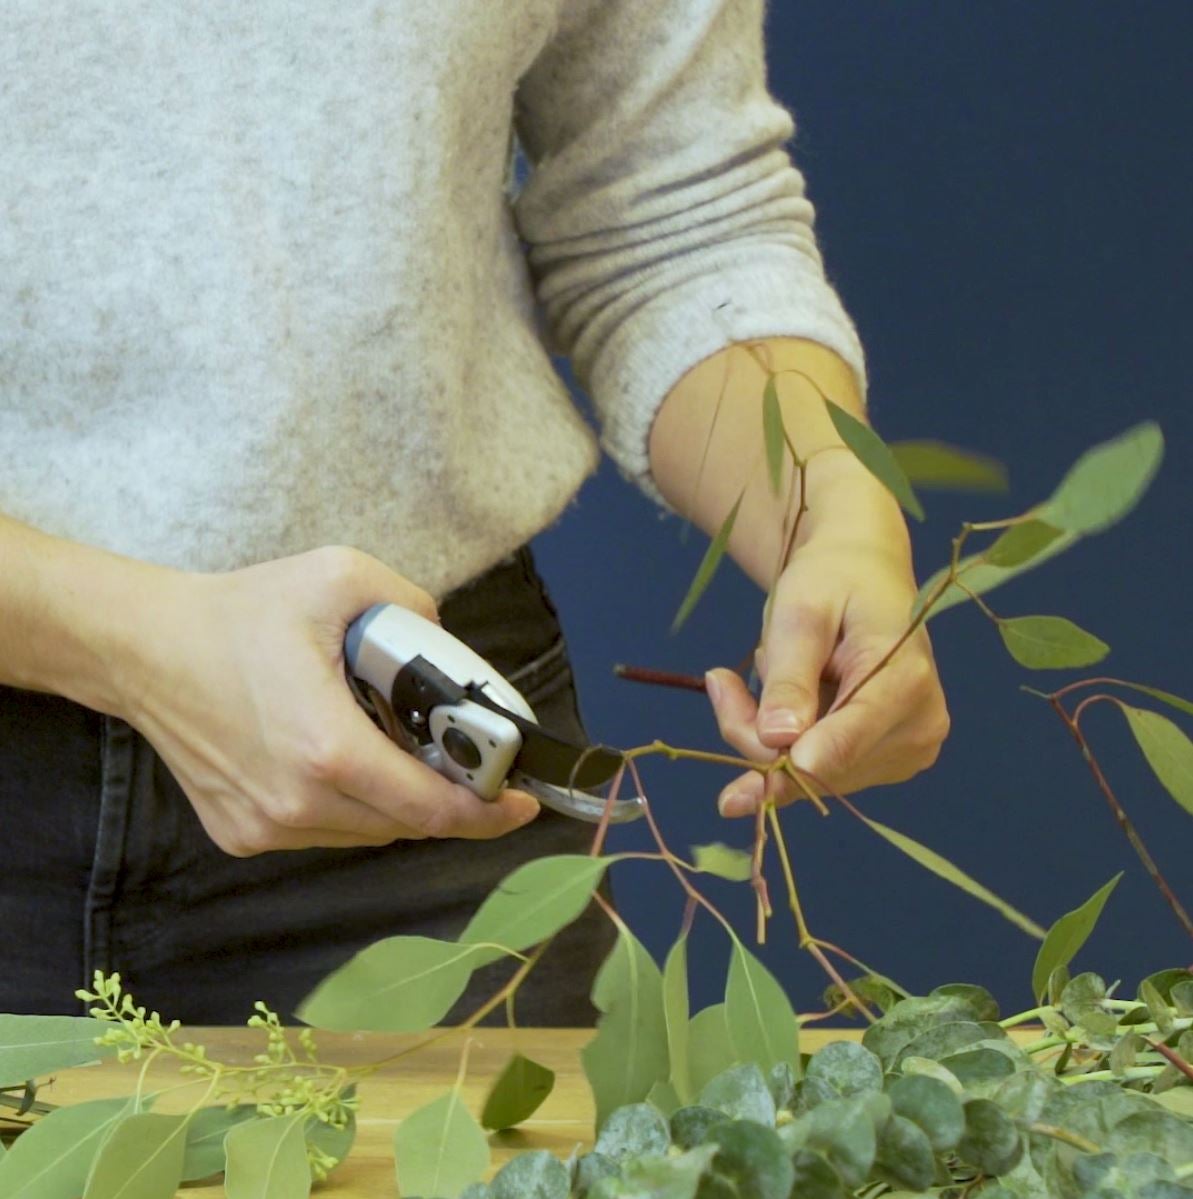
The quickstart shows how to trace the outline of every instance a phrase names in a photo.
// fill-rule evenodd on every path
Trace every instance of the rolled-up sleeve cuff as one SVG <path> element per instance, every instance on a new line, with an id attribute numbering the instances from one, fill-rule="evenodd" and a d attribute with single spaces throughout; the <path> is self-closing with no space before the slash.
<path id="1" fill-rule="evenodd" d="M 836 293 L 823 276 L 820 263 L 796 248 L 770 245 L 744 255 L 739 244 L 723 253 L 705 251 L 694 256 L 688 275 L 678 277 L 674 260 L 666 268 L 666 285 L 615 324 L 606 342 L 592 353 L 585 380 L 602 423 L 602 446 L 626 476 L 667 511 L 673 511 L 651 478 L 648 443 L 652 423 L 666 396 L 688 370 L 731 344 L 784 337 L 812 340 L 836 352 L 853 369 L 863 396 L 866 387 L 864 354 L 856 332 Z M 650 291 L 648 279 L 637 292 Z"/>

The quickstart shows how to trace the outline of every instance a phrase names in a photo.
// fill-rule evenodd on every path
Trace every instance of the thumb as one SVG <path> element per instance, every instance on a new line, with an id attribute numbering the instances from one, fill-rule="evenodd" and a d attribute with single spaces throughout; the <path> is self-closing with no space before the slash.
<path id="1" fill-rule="evenodd" d="M 761 741 L 770 748 L 785 748 L 817 721 L 820 702 L 820 680 L 837 643 L 841 620 L 840 602 L 828 595 L 816 596 L 805 591 L 794 597 L 795 587 L 781 582 L 773 603 L 763 647 L 766 675 L 759 705 L 758 730 Z"/>

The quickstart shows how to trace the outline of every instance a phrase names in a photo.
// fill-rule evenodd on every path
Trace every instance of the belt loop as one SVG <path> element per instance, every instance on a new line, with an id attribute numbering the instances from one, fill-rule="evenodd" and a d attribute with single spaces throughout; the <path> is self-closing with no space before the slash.
<path id="1" fill-rule="evenodd" d="M 94 858 L 84 909 L 84 978 L 79 985 L 90 986 L 94 970 L 111 971 L 112 912 L 121 874 L 127 834 L 133 772 L 134 732 L 128 724 L 116 717 L 104 714 L 101 737 L 101 787 Z"/>

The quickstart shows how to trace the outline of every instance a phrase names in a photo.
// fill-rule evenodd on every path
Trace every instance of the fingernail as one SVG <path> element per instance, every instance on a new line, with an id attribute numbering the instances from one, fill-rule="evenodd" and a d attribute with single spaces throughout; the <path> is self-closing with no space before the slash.
<path id="1" fill-rule="evenodd" d="M 735 790 L 721 794 L 718 803 L 718 812 L 725 817 L 733 817 L 746 815 L 752 811 L 754 806 L 754 797 L 747 792 Z"/>
<path id="2" fill-rule="evenodd" d="M 723 691 L 721 683 L 715 677 L 712 670 L 705 673 L 704 678 L 706 690 L 713 704 L 718 705 L 721 699 Z"/>
<path id="3" fill-rule="evenodd" d="M 765 710 L 760 717 L 760 729 L 763 734 L 777 736 L 803 733 L 805 725 L 794 712 L 786 709 L 778 710 Z"/>

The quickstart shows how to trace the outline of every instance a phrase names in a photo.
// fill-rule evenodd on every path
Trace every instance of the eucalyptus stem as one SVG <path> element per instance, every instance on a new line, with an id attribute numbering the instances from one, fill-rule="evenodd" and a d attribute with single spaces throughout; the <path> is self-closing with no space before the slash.
<path id="1" fill-rule="evenodd" d="M 1139 834 L 1112 789 L 1079 725 L 1080 717 L 1087 705 L 1100 698 L 1120 702 L 1113 696 L 1086 697 L 1071 716 L 1055 694 L 1049 697 L 1051 705 L 1077 743 L 1097 785 L 1105 798 L 1117 822 L 1151 878 L 1187 934 L 1193 939 L 1193 922 L 1159 869 Z"/>
<path id="2" fill-rule="evenodd" d="M 1038 1122 L 1034 1122 L 1029 1127 L 1029 1131 L 1035 1133 L 1046 1136 L 1069 1145 L 1086 1153 L 1095 1154 L 1103 1152 L 1101 1146 L 1076 1133 L 1056 1125 Z"/>

